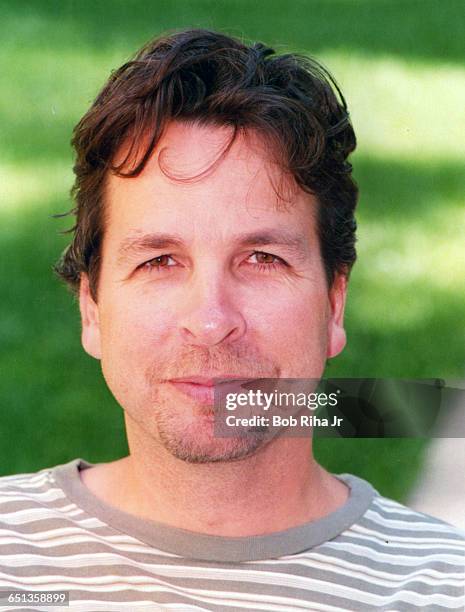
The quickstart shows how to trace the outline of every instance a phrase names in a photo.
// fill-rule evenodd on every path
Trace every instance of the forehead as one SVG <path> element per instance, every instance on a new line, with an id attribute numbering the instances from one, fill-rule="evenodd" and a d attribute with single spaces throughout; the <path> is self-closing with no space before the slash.
<path id="1" fill-rule="evenodd" d="M 297 186 L 294 180 L 284 173 L 264 140 L 251 131 L 238 133 L 234 141 L 232 128 L 173 122 L 167 128 L 142 172 L 135 178 L 126 178 L 111 174 L 107 180 L 105 199 L 106 234 L 116 237 L 146 229 L 156 230 L 155 225 L 172 225 L 161 229 L 203 228 L 203 234 L 209 228 L 212 233 L 226 232 L 228 228 L 246 226 L 250 229 L 259 229 L 263 223 L 302 227 L 303 222 L 314 224 L 316 200 Z M 124 159 L 128 152 L 127 146 L 120 150 L 114 162 L 118 163 Z M 141 152 L 146 143 L 141 143 Z"/>

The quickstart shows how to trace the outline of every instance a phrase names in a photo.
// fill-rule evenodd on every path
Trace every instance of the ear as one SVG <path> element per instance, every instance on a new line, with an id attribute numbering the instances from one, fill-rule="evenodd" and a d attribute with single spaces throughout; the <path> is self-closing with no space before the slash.
<path id="1" fill-rule="evenodd" d="M 82 327 L 81 339 L 84 350 L 90 355 L 97 359 L 101 359 L 100 330 L 98 307 L 91 294 L 90 289 L 88 276 L 82 272 L 80 282 L 79 299 Z"/>
<path id="2" fill-rule="evenodd" d="M 343 349 L 346 343 L 346 335 L 343 322 L 347 288 L 347 276 L 337 273 L 329 292 L 330 316 L 328 322 L 328 331 L 327 358 L 332 358 L 339 354 Z"/>

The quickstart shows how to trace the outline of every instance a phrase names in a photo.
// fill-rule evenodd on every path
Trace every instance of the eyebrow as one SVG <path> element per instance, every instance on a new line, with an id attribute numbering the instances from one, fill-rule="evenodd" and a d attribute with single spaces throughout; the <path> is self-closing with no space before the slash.
<path id="1" fill-rule="evenodd" d="M 251 246 L 256 244 L 261 245 L 266 245 L 273 244 L 286 246 L 294 249 L 303 248 L 308 244 L 308 240 L 303 235 L 290 232 L 283 230 L 263 230 L 263 231 L 241 234 L 235 237 L 234 241 L 237 245 L 246 246 Z"/>
<path id="2" fill-rule="evenodd" d="M 297 234 L 283 230 L 269 229 L 259 231 L 234 235 L 231 243 L 236 247 L 259 246 L 273 245 L 284 247 L 296 257 L 300 259 L 305 259 L 305 252 L 308 248 L 309 244 L 308 238 L 301 234 Z M 157 233 L 146 234 L 136 233 L 127 237 L 121 244 L 118 249 L 118 263 L 121 264 L 130 257 L 145 253 L 152 250 L 162 250 L 175 248 L 179 248 L 185 246 L 185 242 L 179 234 Z"/>
<path id="3" fill-rule="evenodd" d="M 127 260 L 149 251 L 170 249 L 183 246 L 184 242 L 177 234 L 157 233 L 144 234 L 137 232 L 128 236 L 120 245 L 117 252 L 117 261 L 118 265 L 124 264 Z"/>

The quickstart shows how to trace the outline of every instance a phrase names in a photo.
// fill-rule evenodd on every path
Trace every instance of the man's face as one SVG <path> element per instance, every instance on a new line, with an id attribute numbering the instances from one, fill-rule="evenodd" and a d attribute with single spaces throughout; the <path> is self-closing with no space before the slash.
<path id="1" fill-rule="evenodd" d="M 263 442 L 258 438 L 214 438 L 211 406 L 201 397 L 205 388 L 170 380 L 196 377 L 291 378 L 318 378 L 322 375 L 326 358 L 336 355 L 346 343 L 342 322 L 346 280 L 338 276 L 330 291 L 327 286 L 316 231 L 316 200 L 289 183 L 286 190 L 291 202 L 283 206 L 277 198 L 275 187 L 285 185 L 280 169 L 268 159 L 258 138 L 252 134 L 238 137 L 228 152 L 205 176 L 187 181 L 212 165 L 232 134 L 225 128 L 171 123 L 144 171 L 137 178 L 108 177 L 106 196 L 106 217 L 97 304 L 90 297 L 87 278 L 82 278 L 80 300 L 83 324 L 83 345 L 90 354 L 100 359 L 107 384 L 125 411 L 127 424 L 141 432 L 145 439 L 188 461 L 224 461 L 253 454 Z"/>

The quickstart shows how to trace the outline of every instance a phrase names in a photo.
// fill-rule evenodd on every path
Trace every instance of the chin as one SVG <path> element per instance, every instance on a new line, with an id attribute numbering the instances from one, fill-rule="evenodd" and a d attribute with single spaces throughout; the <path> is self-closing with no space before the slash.
<path id="1" fill-rule="evenodd" d="M 165 449 L 175 457 L 188 463 L 199 464 L 229 462 L 237 461 L 254 455 L 268 443 L 267 435 L 261 432 L 228 438 L 216 437 L 214 433 L 214 425 L 213 416 L 209 414 L 184 424 L 172 419 L 159 419 L 157 423 L 159 438 Z"/>

